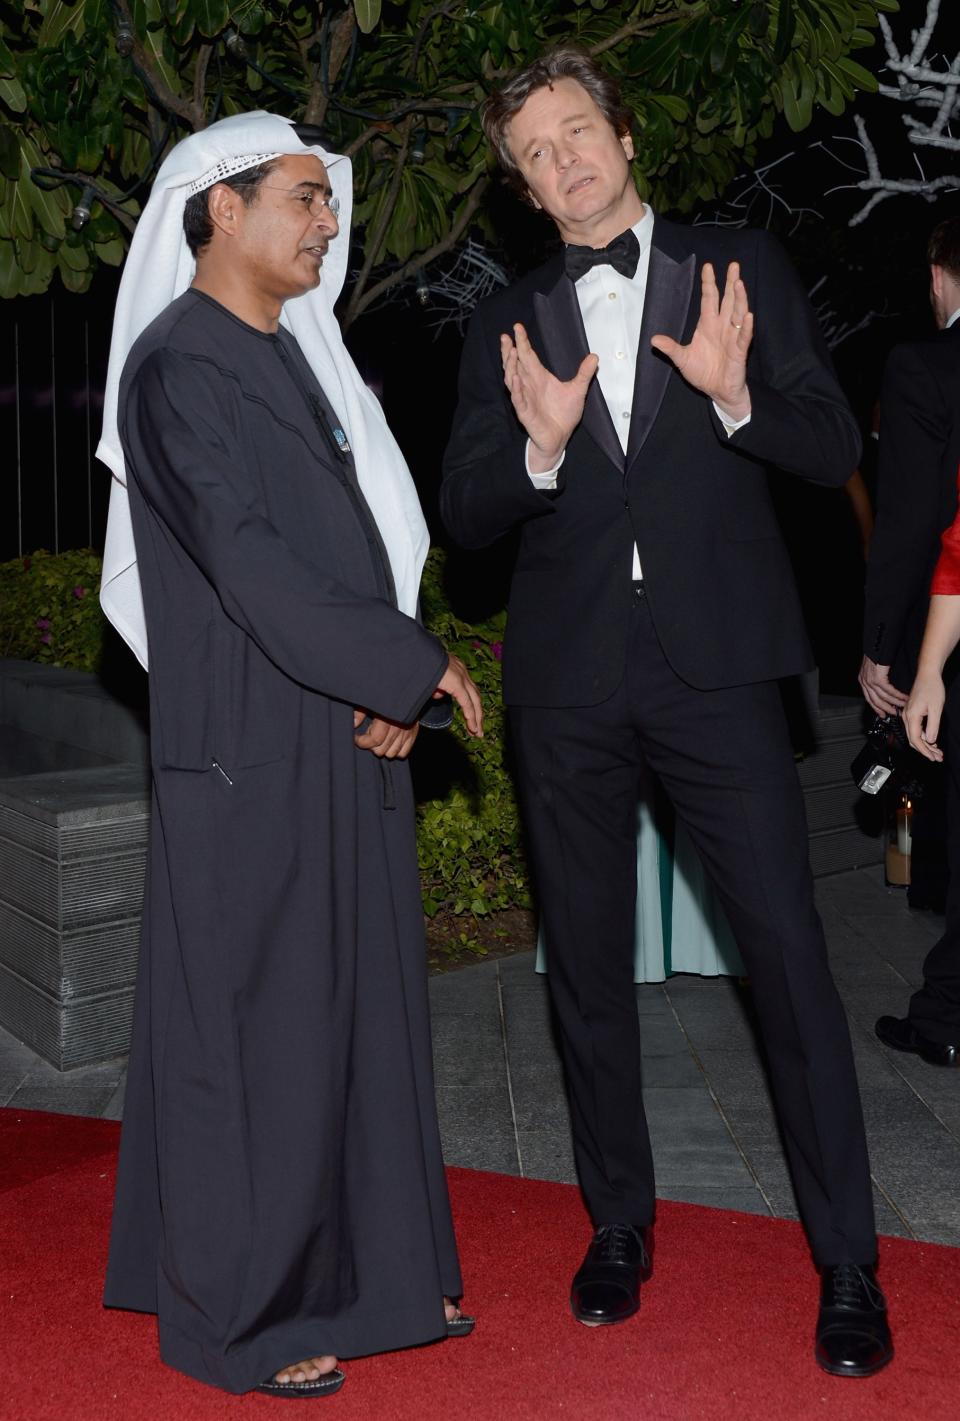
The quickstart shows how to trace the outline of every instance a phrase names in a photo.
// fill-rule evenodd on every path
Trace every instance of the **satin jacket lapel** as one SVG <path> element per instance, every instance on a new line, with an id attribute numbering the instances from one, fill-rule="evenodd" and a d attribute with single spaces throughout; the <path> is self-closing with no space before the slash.
<path id="1" fill-rule="evenodd" d="M 673 367 L 669 359 L 650 348 L 650 338 L 657 333 L 681 339 L 689 310 L 693 289 L 696 259 L 692 252 L 681 261 L 656 246 L 658 218 L 654 230 L 654 244 L 651 249 L 637 361 L 633 402 L 626 464 L 628 469 L 641 451 L 659 411 Z"/>
<path id="2" fill-rule="evenodd" d="M 557 377 L 564 380 L 572 378 L 583 359 L 589 352 L 586 335 L 573 284 L 561 269 L 559 279 L 548 292 L 534 292 L 533 301 L 538 326 L 543 342 L 546 362 Z M 594 378 L 589 389 L 582 422 L 596 443 L 620 472 L 624 466 L 624 454 L 598 381 Z"/>

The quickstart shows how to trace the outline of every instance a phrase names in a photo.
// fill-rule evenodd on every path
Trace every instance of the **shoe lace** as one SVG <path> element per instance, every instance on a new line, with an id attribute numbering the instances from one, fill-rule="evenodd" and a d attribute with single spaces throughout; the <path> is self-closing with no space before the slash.
<path id="1" fill-rule="evenodd" d="M 846 1263 L 837 1266 L 833 1271 L 833 1284 L 834 1294 L 837 1305 L 853 1307 L 863 1306 L 865 1300 L 871 1308 L 881 1309 L 885 1308 L 885 1299 L 881 1290 L 863 1268 L 853 1263 Z"/>
<path id="2" fill-rule="evenodd" d="M 636 1229 L 628 1225 L 610 1224 L 601 1227 L 597 1230 L 598 1260 L 604 1262 L 617 1263 L 625 1261 L 628 1247 L 640 1243 L 641 1251 L 646 1257 L 642 1241 Z"/>

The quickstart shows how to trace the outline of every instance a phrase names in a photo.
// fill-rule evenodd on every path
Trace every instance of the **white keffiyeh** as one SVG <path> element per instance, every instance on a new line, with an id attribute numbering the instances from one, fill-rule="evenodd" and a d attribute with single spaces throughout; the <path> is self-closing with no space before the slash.
<path id="1" fill-rule="evenodd" d="M 105 613 L 146 669 L 148 662 L 146 629 L 117 420 L 118 389 L 123 366 L 133 344 L 149 323 L 191 284 L 196 266 L 183 234 L 182 219 L 187 197 L 228 175 L 280 155 L 312 153 L 324 163 L 339 209 L 340 235 L 330 243 L 318 288 L 285 303 L 280 322 L 293 334 L 331 404 L 342 421 L 353 451 L 360 487 L 376 521 L 390 561 L 400 610 L 415 616 L 420 577 L 430 542 L 413 481 L 376 398 L 363 382 L 343 342 L 333 308 L 346 276 L 352 203 L 352 175 L 350 159 L 301 142 L 290 120 L 261 111 L 225 118 L 179 143 L 162 164 L 131 244 L 118 295 L 108 369 L 103 428 L 97 455 L 113 472 L 100 597 Z"/>

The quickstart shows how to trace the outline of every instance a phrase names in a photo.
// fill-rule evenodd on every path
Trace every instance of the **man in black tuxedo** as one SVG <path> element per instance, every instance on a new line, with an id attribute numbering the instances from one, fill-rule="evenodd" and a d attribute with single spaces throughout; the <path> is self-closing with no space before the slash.
<path id="1" fill-rule="evenodd" d="M 900 712 L 914 680 L 929 604 L 931 580 L 943 533 L 955 519 L 960 461 L 960 216 L 941 222 L 930 236 L 927 254 L 931 275 L 931 303 L 939 332 L 931 338 L 894 347 L 888 360 L 882 389 L 877 518 L 867 570 L 863 660 L 859 679 L 867 701 L 880 715 Z M 924 987 L 912 997 L 905 1018 L 881 1017 L 875 1026 L 884 1044 L 917 1054 L 932 1064 L 960 1067 L 960 875 L 955 867 L 946 895 L 947 929 L 924 962 Z M 960 727 L 948 716 L 942 729 L 947 748 L 947 765 L 931 764 L 924 778 L 924 792 L 914 811 L 913 867 L 910 900 L 913 906 L 940 906 L 948 864 L 960 865 L 960 788 L 954 768 L 960 759 Z M 947 685 L 956 678 L 957 656 L 944 669 Z"/>
<path id="2" fill-rule="evenodd" d="M 751 978 L 797 1195 L 823 1281 L 816 1356 L 834 1374 L 869 1376 L 893 1356 L 884 1303 L 874 1275 L 876 1241 L 864 1129 L 847 1024 L 828 966 L 823 932 L 813 904 L 804 812 L 775 678 L 808 669 L 810 656 L 788 562 L 768 495 L 767 469 L 840 486 L 857 464 L 858 437 L 797 277 L 767 234 L 675 227 L 645 208 L 631 178 L 630 116 L 611 77 L 578 50 L 557 49 L 513 77 L 484 106 L 484 127 L 515 187 L 555 222 L 567 251 L 479 308 L 470 326 L 461 367 L 460 402 L 447 457 L 440 509 L 457 542 L 479 548 L 520 527 L 504 655 L 504 684 L 550 958 L 550 987 L 561 1031 L 578 1173 L 596 1231 L 571 1292 L 574 1315 L 588 1325 L 618 1322 L 637 1311 L 655 1202 L 653 1167 L 641 1093 L 641 1047 L 632 973 L 637 783 L 643 759 L 659 774 L 722 899 Z M 714 273 L 727 271 L 722 296 Z"/>

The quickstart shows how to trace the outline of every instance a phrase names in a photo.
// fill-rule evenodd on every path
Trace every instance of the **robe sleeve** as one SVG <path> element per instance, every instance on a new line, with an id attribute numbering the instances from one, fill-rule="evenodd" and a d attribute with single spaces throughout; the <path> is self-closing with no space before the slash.
<path id="1" fill-rule="evenodd" d="M 411 722 L 446 670 L 447 654 L 438 640 L 383 599 L 359 594 L 296 554 L 269 520 L 252 506 L 243 485 L 244 458 L 224 420 L 215 416 L 222 399 L 203 363 L 168 349 L 149 354 L 131 381 L 124 404 L 122 438 L 127 465 L 145 501 L 213 586 L 227 615 L 288 676 L 318 692 L 403 723 Z"/>

